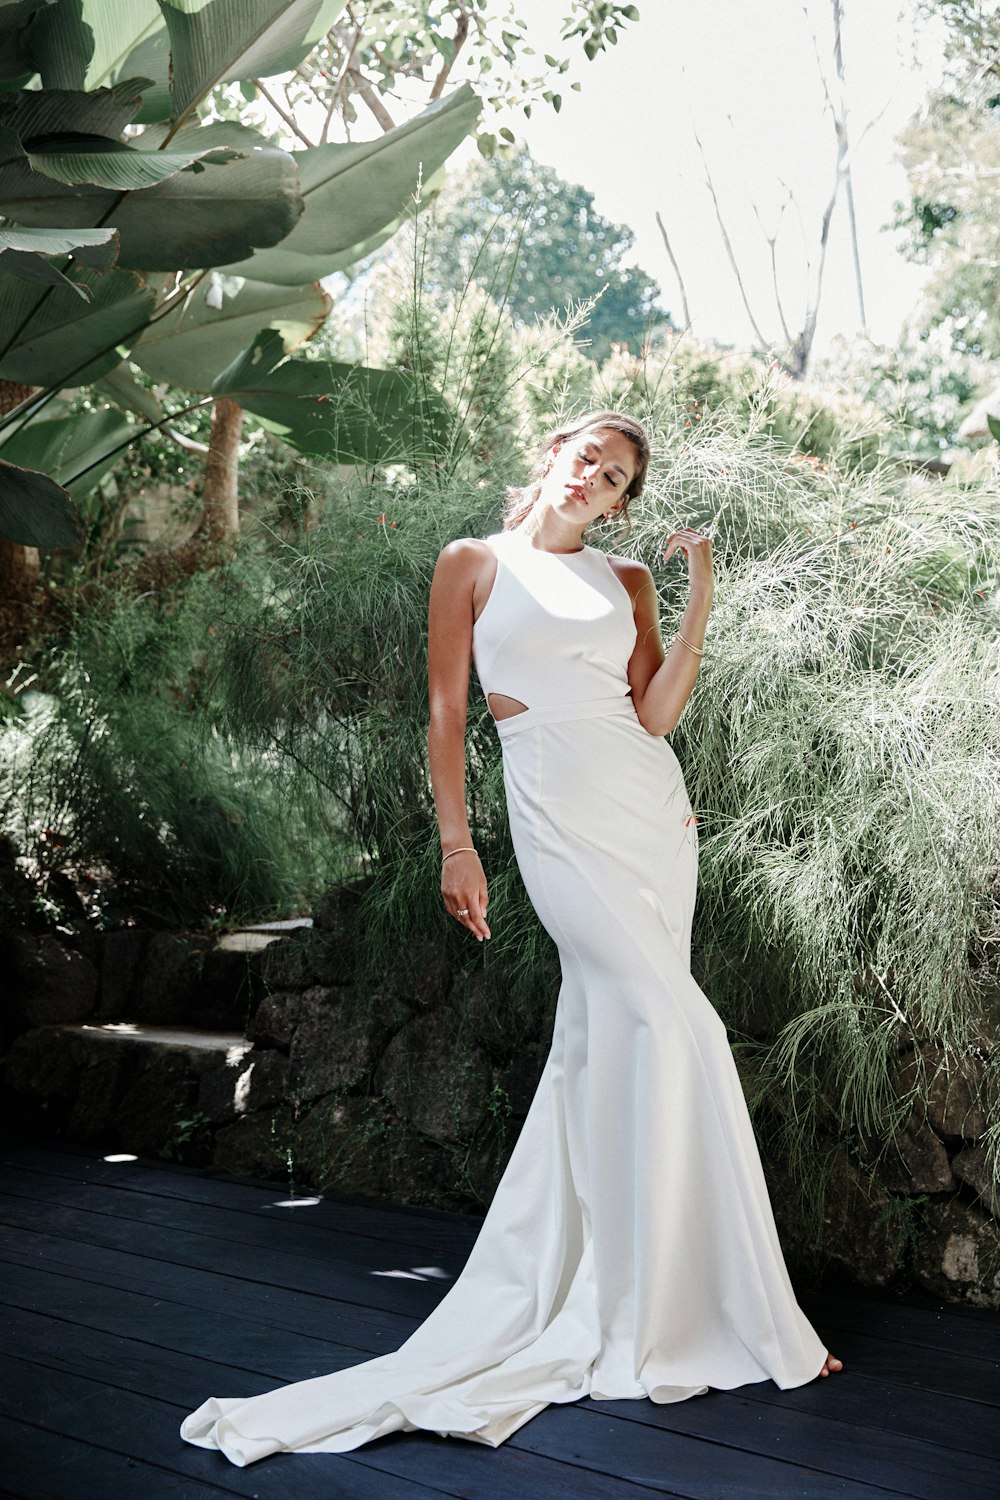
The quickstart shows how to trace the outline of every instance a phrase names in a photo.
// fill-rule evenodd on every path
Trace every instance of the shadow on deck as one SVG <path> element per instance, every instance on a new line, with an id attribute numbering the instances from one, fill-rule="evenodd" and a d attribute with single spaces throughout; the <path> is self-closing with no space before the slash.
<path id="1" fill-rule="evenodd" d="M 768 1382 L 667 1406 L 638 1401 L 549 1407 L 498 1450 L 424 1434 L 395 1434 L 348 1455 L 279 1456 L 245 1470 L 179 1440 L 178 1423 L 209 1394 L 248 1394 L 343 1367 L 397 1347 L 452 1283 L 475 1238 L 477 1222 L 456 1215 L 337 1197 L 291 1207 L 279 1189 L 151 1162 L 116 1162 L 71 1149 L 16 1144 L 0 1155 L 0 1294 L 4 1334 L 0 1350 L 0 1493 L 26 1500 L 203 1500 L 232 1495 L 291 1500 L 424 1500 L 444 1496 L 505 1500 L 636 1500 L 658 1495 L 714 1500 L 903 1496 L 931 1500 L 995 1500 L 1000 1493 L 1000 1319 L 989 1313 L 830 1291 L 802 1305 L 846 1366 L 844 1373 L 783 1394 Z"/>

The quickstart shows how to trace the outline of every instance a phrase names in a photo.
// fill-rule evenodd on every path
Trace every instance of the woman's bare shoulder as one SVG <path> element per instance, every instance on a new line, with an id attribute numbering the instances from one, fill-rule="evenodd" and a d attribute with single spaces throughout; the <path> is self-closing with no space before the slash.
<path id="1" fill-rule="evenodd" d="M 438 561 L 438 569 L 457 581 L 465 577 L 474 578 L 478 575 L 484 564 L 496 557 L 486 540 L 476 538 L 464 537 L 449 542 L 441 551 Z"/>
<path id="2" fill-rule="evenodd" d="M 481 560 L 486 556 L 490 555 L 492 550 L 488 542 L 484 539 L 471 537 L 459 537 L 445 545 L 440 555 L 449 559 L 467 557 Z"/>
<path id="3" fill-rule="evenodd" d="M 634 600 L 647 587 L 654 584 L 653 576 L 647 565 L 635 559 L 607 554 L 609 563 L 616 575 L 626 588 Z"/>

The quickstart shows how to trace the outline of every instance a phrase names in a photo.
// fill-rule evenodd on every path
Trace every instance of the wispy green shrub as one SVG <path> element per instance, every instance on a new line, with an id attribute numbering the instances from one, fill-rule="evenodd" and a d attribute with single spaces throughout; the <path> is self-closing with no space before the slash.
<path id="1" fill-rule="evenodd" d="M 0 766 L 0 811 L 5 829 L 40 878 L 53 868 L 72 870 L 83 889 L 93 889 L 104 919 L 136 914 L 161 922 L 204 924 L 218 918 L 276 916 L 303 905 L 343 868 L 343 852 L 350 839 L 332 800 L 323 798 L 311 777 L 290 785 L 281 760 L 226 736 L 219 724 L 220 600 L 241 595 L 248 615 L 260 587 L 260 574 L 251 556 L 224 578 L 202 575 L 180 595 L 164 600 L 108 592 L 38 664 L 36 680 L 14 700 L 20 709 L 3 727 Z"/>

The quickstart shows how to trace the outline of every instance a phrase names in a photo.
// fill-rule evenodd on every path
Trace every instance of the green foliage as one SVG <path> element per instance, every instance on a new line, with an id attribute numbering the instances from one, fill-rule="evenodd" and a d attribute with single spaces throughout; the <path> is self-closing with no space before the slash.
<path id="1" fill-rule="evenodd" d="M 942 458 L 959 443 L 959 428 L 971 405 L 992 382 L 992 373 L 988 362 L 956 349 L 940 328 L 915 337 L 904 334 L 894 345 L 878 347 L 863 339 L 851 343 L 839 338 L 826 355 L 813 359 L 810 383 L 821 391 L 851 391 L 876 407 L 889 425 L 885 445 L 892 453 L 906 453 L 920 459 Z"/>
<path id="2" fill-rule="evenodd" d="M 481 106 L 471 88 L 465 86 L 396 129 L 368 142 L 319 145 L 294 154 L 305 210 L 301 223 L 270 253 L 255 253 L 251 260 L 227 268 L 235 273 L 290 286 L 330 274 L 357 259 L 370 237 L 391 224 L 407 209 L 421 179 L 431 178 L 473 127 Z"/>
<path id="3" fill-rule="evenodd" d="M 25 546 L 47 547 L 72 545 L 77 539 L 76 519 L 69 496 L 65 489 L 47 475 L 0 460 L 0 536 L 5 536 Z"/>
<path id="4" fill-rule="evenodd" d="M 319 360 L 285 359 L 281 335 L 268 329 L 216 379 L 213 394 L 230 397 L 256 416 L 263 425 L 302 452 L 335 461 L 380 464 L 407 462 L 412 464 L 428 458 L 443 436 L 444 413 L 436 396 L 405 371 L 379 370 Z"/>
<path id="5" fill-rule="evenodd" d="M 897 226 L 909 231 L 909 255 L 932 268 L 924 295 L 925 313 L 932 326 L 943 325 L 957 350 L 992 359 L 1000 356 L 998 224 L 1000 213 L 997 185 L 1000 175 L 1000 71 L 997 66 L 995 9 L 970 0 L 922 0 L 920 12 L 935 23 L 935 38 L 945 33 L 941 82 L 902 135 L 903 159 L 910 185 L 909 203 L 897 206 Z"/>
<path id="6" fill-rule="evenodd" d="M 4 826 L 39 874 L 58 866 L 99 887 L 98 914 L 111 921 L 121 912 L 181 925 L 294 910 L 343 872 L 347 843 L 335 801 L 324 797 L 314 781 L 289 791 L 272 752 L 259 753 L 219 733 L 220 689 L 215 676 L 220 622 L 233 599 L 245 593 L 240 609 L 251 614 L 261 583 L 250 556 L 224 579 L 200 577 L 176 600 L 108 594 L 96 609 L 81 611 L 76 629 L 39 666 L 33 681 L 17 701 L 21 711 L 4 725 L 4 767 L 0 777 L 0 813 Z"/>
<path id="7" fill-rule="evenodd" d="M 480 105 L 467 86 L 401 127 L 365 144 L 322 144 L 307 152 L 287 153 L 238 121 L 199 117 L 217 84 L 296 68 L 328 32 L 342 9 L 341 0 L 203 0 L 161 0 L 157 10 L 133 6 L 121 32 L 104 0 L 57 0 L 42 13 L 20 5 L 4 32 L 11 82 L 21 84 L 21 65 L 39 69 L 42 87 L 12 88 L 0 97 L 0 210 L 21 236 L 0 249 L 0 379 L 42 387 L 30 414 L 8 413 L 5 425 L 35 419 L 64 383 L 93 381 L 110 374 L 151 325 L 157 326 L 135 358 L 177 385 L 205 391 L 265 329 L 279 330 L 282 353 L 314 334 L 330 305 L 315 280 L 393 224 L 408 206 L 423 169 L 433 174 L 472 126 Z M 46 529 L 29 515 L 38 484 L 0 470 L 4 514 L 40 540 Z M 270 393 L 262 390 L 262 367 L 253 388 L 257 404 L 283 404 L 298 370 L 269 359 Z M 240 290 L 215 278 L 207 293 L 193 298 L 201 270 L 227 264 L 252 280 Z M 310 374 L 314 385 L 331 374 L 334 386 L 317 386 L 310 395 L 344 402 L 346 375 L 317 362 Z M 386 407 L 385 389 L 400 387 L 393 375 L 358 371 L 354 382 L 378 391 L 375 407 Z M 337 442 L 323 450 L 351 458 L 368 457 L 370 444 L 344 452 L 357 421 L 339 423 Z M 157 64 L 147 76 L 121 77 L 119 64 L 142 53 Z M 110 262 L 93 237 L 98 228 L 117 254 L 118 270 L 97 275 Z M 284 254 L 266 264 L 254 255 L 281 242 Z M 273 424 L 301 443 L 302 423 Z M 31 231 L 46 231 L 33 254 Z M 169 68 L 159 67 L 168 40 Z M 144 90 L 157 96 L 144 111 Z M 36 434 L 35 447 L 53 435 Z"/>
<path id="8" fill-rule="evenodd" d="M 363 90 L 352 91 L 348 75 L 352 66 L 374 82 L 380 95 L 393 100 L 418 83 L 430 89 L 430 99 L 438 97 L 447 79 L 474 81 L 487 109 L 476 131 L 480 153 L 492 156 L 500 140 L 514 139 L 508 123 L 497 124 L 514 110 L 528 117 L 539 102 L 560 110 L 564 89 L 580 90 L 580 80 L 570 78 L 574 51 L 581 51 L 588 62 L 617 41 L 618 32 L 628 23 L 640 20 L 637 6 L 606 0 L 564 0 L 561 39 L 573 45 L 540 55 L 531 40 L 536 7 L 517 0 L 423 0 L 422 4 L 402 7 L 390 0 L 357 0 L 291 78 L 281 84 L 284 110 L 290 119 L 301 118 L 326 91 L 325 79 L 338 79 L 344 123 L 352 128 L 365 108 L 371 111 L 371 98 Z"/>
<path id="9" fill-rule="evenodd" d="M 578 330 L 595 360 L 603 360 L 616 342 L 638 353 L 654 329 L 668 320 L 657 304 L 660 288 L 643 270 L 624 264 L 635 238 L 629 228 L 611 223 L 596 212 L 592 194 L 582 187 L 568 183 L 523 151 L 472 164 L 445 189 L 424 221 L 421 278 L 425 293 L 463 294 L 470 282 L 485 290 L 503 284 L 505 304 L 516 325 L 526 325 L 598 298 Z"/>
<path id="10" fill-rule="evenodd" d="M 656 406 L 666 403 L 681 413 L 685 430 L 712 421 L 734 424 L 758 437 L 769 437 L 780 446 L 818 465 L 835 461 L 841 468 L 862 469 L 876 467 L 888 443 L 890 419 L 849 380 L 797 380 L 785 374 L 778 365 L 740 352 L 703 346 L 686 333 L 657 340 L 652 350 L 639 359 L 619 349 L 600 368 L 598 393 L 602 404 L 614 406 L 642 401 Z"/>
<path id="11" fill-rule="evenodd" d="M 442 97 L 451 68 L 470 35 L 481 81 L 502 58 L 507 67 L 529 55 L 525 21 L 510 7 L 498 21 L 481 1 L 420 7 L 417 12 L 360 0 L 342 22 L 343 0 L 140 0 L 124 8 L 107 0 L 23 0 L 4 9 L 0 32 L 0 210 L 19 238 L 0 245 L 0 358 L 7 381 L 42 386 L 33 416 L 67 383 L 112 377 L 126 349 L 158 379 L 202 393 L 267 329 L 279 331 L 285 352 L 315 333 L 330 305 L 315 282 L 370 252 L 404 222 L 420 182 L 429 190 L 448 156 L 476 124 L 481 103 L 468 82 Z M 362 429 L 358 419 L 320 422 L 321 442 L 306 441 L 302 422 L 285 420 L 288 390 L 301 371 L 270 361 L 268 392 L 255 382 L 253 410 L 299 447 L 340 458 L 370 460 L 373 442 L 345 446 Z M 569 0 L 563 36 L 582 39 L 587 58 L 617 40 L 617 27 L 639 18 L 635 6 Z M 428 109 L 396 128 L 363 71 L 373 68 L 384 84 L 422 76 L 436 59 Z M 40 540 L 46 530 L 24 510 L 39 487 L 30 479 L 4 486 L 10 468 L 0 471 L 4 515 Z M 356 87 L 383 130 L 374 141 L 328 140 L 335 115 L 350 126 Z M 286 150 L 242 119 L 259 94 L 269 101 L 268 132 L 277 113 L 305 149 Z M 361 371 L 353 378 L 377 416 L 398 400 L 400 381 L 380 371 Z M 351 384 L 341 371 L 317 361 L 311 380 L 332 376 L 334 386 L 310 393 L 343 409 Z M 120 270 L 95 284 L 80 266 L 107 266 L 95 258 L 97 229 L 114 244 Z M 319 138 L 311 143 L 298 122 L 303 91 L 325 116 Z M 561 96 L 543 88 L 544 78 L 565 73 L 569 61 L 546 57 L 544 75 L 532 85 L 558 108 Z M 291 72 L 283 111 L 262 80 Z M 204 269 L 248 279 L 241 289 L 214 276 L 207 290 L 197 290 Z M 127 402 L 131 372 L 118 368 L 112 400 Z M 73 322 L 74 340 L 60 335 Z"/>
<path id="12" fill-rule="evenodd" d="M 3 442 L 0 451 L 5 462 L 15 463 L 49 474 L 75 500 L 81 500 L 116 461 L 122 447 L 126 446 L 134 429 L 119 413 L 108 407 L 98 410 L 76 413 L 72 421 L 61 419 L 34 421 Z M 62 544 L 75 540 L 75 529 Z"/>

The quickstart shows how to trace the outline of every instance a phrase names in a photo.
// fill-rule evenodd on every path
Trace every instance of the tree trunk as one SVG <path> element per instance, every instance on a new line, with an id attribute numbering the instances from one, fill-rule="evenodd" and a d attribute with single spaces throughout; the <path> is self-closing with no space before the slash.
<path id="1" fill-rule="evenodd" d="M 40 557 L 38 549 L 24 546 L 0 535 L 0 602 L 24 602 L 31 599 L 37 586 L 40 569 Z"/>
<path id="2" fill-rule="evenodd" d="M 244 418 L 243 408 L 227 398 L 219 398 L 214 403 L 209 449 L 206 461 L 203 501 L 204 509 L 200 528 L 212 543 L 224 542 L 239 534 L 238 482 L 239 470 L 239 450 Z"/>
<path id="3" fill-rule="evenodd" d="M 229 548 L 239 534 L 239 451 L 244 419 L 244 409 L 227 398 L 219 398 L 214 402 L 211 432 L 205 467 L 202 515 L 196 530 L 188 541 L 168 551 L 150 554 L 135 565 L 132 584 L 139 589 L 159 589 L 210 565 Z"/>
<path id="4" fill-rule="evenodd" d="M 37 585 L 40 569 L 40 555 L 37 548 L 24 546 L 0 535 L 0 601 L 22 602 L 31 598 Z M 10 412 L 33 394 L 38 387 L 0 379 L 0 416 Z"/>

